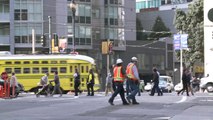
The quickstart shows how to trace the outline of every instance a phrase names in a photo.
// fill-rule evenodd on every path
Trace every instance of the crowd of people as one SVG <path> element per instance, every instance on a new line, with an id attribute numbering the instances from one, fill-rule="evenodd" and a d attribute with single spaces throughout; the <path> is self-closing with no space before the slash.
<path id="1" fill-rule="evenodd" d="M 107 75 L 105 83 L 105 96 L 108 96 L 108 93 L 111 92 L 111 96 L 108 101 L 110 105 L 114 105 L 113 101 L 115 97 L 119 94 L 121 98 L 123 105 L 127 105 L 132 104 L 136 105 L 140 103 L 136 101 L 136 94 L 140 95 L 140 79 L 137 64 L 138 61 L 136 57 L 132 57 L 131 60 L 126 67 L 123 64 L 123 63 L 122 59 L 118 59 L 116 60 L 116 64 L 112 66 L 108 74 Z M 54 79 L 49 81 L 48 80 L 49 73 L 47 71 L 43 77 L 42 75 L 40 82 L 40 86 L 41 90 L 36 93 L 37 97 L 43 93 L 44 91 L 48 95 L 53 96 L 57 91 L 60 95 L 59 97 L 63 96 L 62 95 L 62 91 L 60 88 L 60 79 L 57 71 L 55 71 L 54 74 Z M 192 77 L 190 70 L 186 67 L 183 71 L 182 80 L 183 87 L 179 92 L 178 90 L 177 95 L 182 94 L 186 91 L 186 95 L 189 96 L 189 92 L 191 92 L 191 95 L 194 95 L 193 90 L 194 87 L 198 87 L 197 89 L 199 90 L 199 82 L 195 76 Z M 153 77 L 152 80 L 153 86 L 151 90 L 150 96 L 154 96 L 154 95 L 156 91 L 158 96 L 163 96 L 163 93 L 159 87 L 159 80 L 160 74 L 157 69 L 158 68 L 154 68 L 152 69 L 153 75 L 152 73 Z M 95 78 L 93 69 L 90 69 L 88 75 L 86 84 L 87 88 L 87 96 L 94 96 L 94 90 Z M 76 67 L 74 75 L 73 73 L 74 83 L 74 98 L 78 98 L 82 91 L 80 88 L 81 82 L 81 76 L 77 68 Z M 18 87 L 18 84 L 17 79 L 14 72 L 13 72 L 11 77 L 10 80 L 10 86 Z M 50 84 L 52 81 L 56 84 L 53 86 L 51 92 L 50 89 L 51 85 Z M 125 84 L 125 89 L 124 87 Z M 126 96 L 125 94 L 126 91 Z"/>

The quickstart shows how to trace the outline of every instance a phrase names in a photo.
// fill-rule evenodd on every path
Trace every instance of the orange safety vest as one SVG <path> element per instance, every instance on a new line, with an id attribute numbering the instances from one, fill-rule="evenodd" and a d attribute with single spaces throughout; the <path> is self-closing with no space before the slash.
<path id="1" fill-rule="evenodd" d="M 113 73 L 114 71 L 114 77 L 113 75 L 114 81 L 116 81 L 123 82 L 125 77 L 124 76 L 121 71 L 122 66 L 118 66 L 114 67 Z"/>
<path id="2" fill-rule="evenodd" d="M 132 69 L 134 65 L 134 63 L 130 63 L 127 67 L 126 69 L 126 73 L 129 79 L 130 78 L 132 80 L 137 80 L 137 78 L 135 78 L 134 73 Z"/>

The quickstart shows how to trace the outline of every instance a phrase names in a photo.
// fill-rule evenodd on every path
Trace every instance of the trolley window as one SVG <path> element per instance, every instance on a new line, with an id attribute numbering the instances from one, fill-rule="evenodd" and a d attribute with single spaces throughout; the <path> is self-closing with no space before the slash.
<path id="1" fill-rule="evenodd" d="M 42 64 L 48 64 L 48 61 L 42 61 Z"/>
<path id="2" fill-rule="evenodd" d="M 71 65 L 70 67 L 70 73 L 74 72 L 73 71 L 73 67 Z"/>
<path id="3" fill-rule="evenodd" d="M 66 73 L 67 72 L 67 68 L 65 67 L 61 67 L 60 69 L 60 73 Z"/>
<path id="4" fill-rule="evenodd" d="M 30 68 L 24 68 L 23 71 L 23 73 L 30 73 Z"/>
<path id="5" fill-rule="evenodd" d="M 24 61 L 24 64 L 30 64 L 30 62 L 28 61 Z"/>
<path id="6" fill-rule="evenodd" d="M 81 73 L 84 73 L 84 66 L 81 66 Z"/>
<path id="7" fill-rule="evenodd" d="M 12 73 L 12 68 L 5 68 L 5 71 L 8 73 Z"/>
<path id="8" fill-rule="evenodd" d="M 66 64 L 68 62 L 64 61 L 60 61 L 60 64 Z"/>
<path id="9" fill-rule="evenodd" d="M 39 68 L 33 68 L 33 73 L 39 73 Z"/>
<path id="10" fill-rule="evenodd" d="M 39 64 L 39 61 L 33 61 L 33 64 Z"/>
<path id="11" fill-rule="evenodd" d="M 51 68 L 51 73 L 55 73 L 53 72 L 58 71 L 56 67 L 52 67 L 54 68 Z"/>
<path id="12" fill-rule="evenodd" d="M 48 68 L 46 67 L 44 68 L 42 68 L 42 73 L 44 73 L 48 72 Z"/>
<path id="13" fill-rule="evenodd" d="M 20 74 L 21 72 L 21 68 L 15 68 L 14 70 L 16 74 Z"/>
<path id="14" fill-rule="evenodd" d="M 89 67 L 87 65 L 86 67 L 86 71 L 88 74 L 89 70 Z"/>
<path id="15" fill-rule="evenodd" d="M 51 61 L 51 64 L 57 64 L 57 61 Z"/>
<path id="16" fill-rule="evenodd" d="M 5 64 L 12 64 L 12 62 L 5 62 Z"/>
<path id="17" fill-rule="evenodd" d="M 19 61 L 15 61 L 14 64 L 21 64 L 21 62 Z"/>

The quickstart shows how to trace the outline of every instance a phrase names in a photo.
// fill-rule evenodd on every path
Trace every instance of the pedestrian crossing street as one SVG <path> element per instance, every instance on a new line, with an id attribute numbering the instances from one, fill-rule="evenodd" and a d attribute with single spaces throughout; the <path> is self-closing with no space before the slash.
<path id="1" fill-rule="evenodd" d="M 68 101 L 78 99 L 93 98 L 97 99 L 97 98 L 101 99 L 100 98 L 106 101 L 108 100 L 111 95 L 110 93 L 108 96 L 107 95 L 106 97 L 104 92 L 98 92 L 94 94 L 96 95 L 94 96 L 86 96 L 86 93 L 81 94 L 77 97 L 75 97 L 73 93 L 69 94 L 65 94 L 61 97 L 58 96 L 60 95 L 55 95 L 52 97 L 46 97 L 42 95 L 41 96 L 37 98 L 35 94 L 31 93 L 26 93 L 20 94 L 20 97 L 8 99 L 4 99 L 0 98 L 0 101 L 6 101 L 4 100 L 11 101 L 33 101 L 40 102 L 63 101 Z M 184 96 L 178 96 L 174 93 L 165 93 L 164 96 L 149 96 L 148 93 L 142 93 L 142 95 L 141 96 L 137 96 L 136 95 L 137 99 L 142 100 L 139 102 L 148 102 L 146 101 L 155 102 L 159 102 L 160 99 L 157 99 L 160 97 L 162 100 L 163 102 L 163 99 L 172 99 L 170 98 L 174 99 L 169 101 L 169 102 L 178 104 L 181 103 L 191 100 L 195 99 L 196 98 L 212 98 L 205 101 L 212 101 L 213 101 L 213 96 L 213 94 L 211 93 L 199 94 L 195 94 L 195 96 L 191 96 L 189 97 L 182 95 Z M 121 100 L 118 94 L 118 97 L 116 97 L 115 101 L 121 101 Z M 200 102 L 204 102 L 205 100 L 200 100 L 202 101 Z"/>

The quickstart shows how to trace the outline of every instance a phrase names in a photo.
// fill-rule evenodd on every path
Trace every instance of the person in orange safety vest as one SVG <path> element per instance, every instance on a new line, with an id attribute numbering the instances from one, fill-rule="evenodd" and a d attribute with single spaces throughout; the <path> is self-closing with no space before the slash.
<path id="1" fill-rule="evenodd" d="M 126 101 L 124 92 L 123 83 L 126 77 L 126 73 L 124 68 L 122 66 L 123 61 L 121 59 L 117 59 L 116 64 L 116 65 L 113 70 L 113 73 L 114 83 L 116 87 L 116 89 L 108 101 L 111 105 L 114 105 L 113 100 L 114 102 L 114 99 L 117 95 L 119 93 L 123 103 L 123 105 L 128 105 L 130 104 Z"/>
<path id="2" fill-rule="evenodd" d="M 126 72 L 128 78 L 127 82 L 129 82 L 126 84 L 129 84 L 129 87 L 126 89 L 130 88 L 131 90 L 130 96 L 129 94 L 127 97 L 127 99 L 129 103 L 136 104 L 140 104 L 136 101 L 135 97 L 136 95 L 139 91 L 139 89 L 138 84 L 140 83 L 139 80 L 140 80 L 138 70 L 136 65 L 137 61 L 137 58 L 136 57 L 132 57 L 131 62 L 127 65 Z M 129 92 L 128 90 L 127 92 Z"/>

